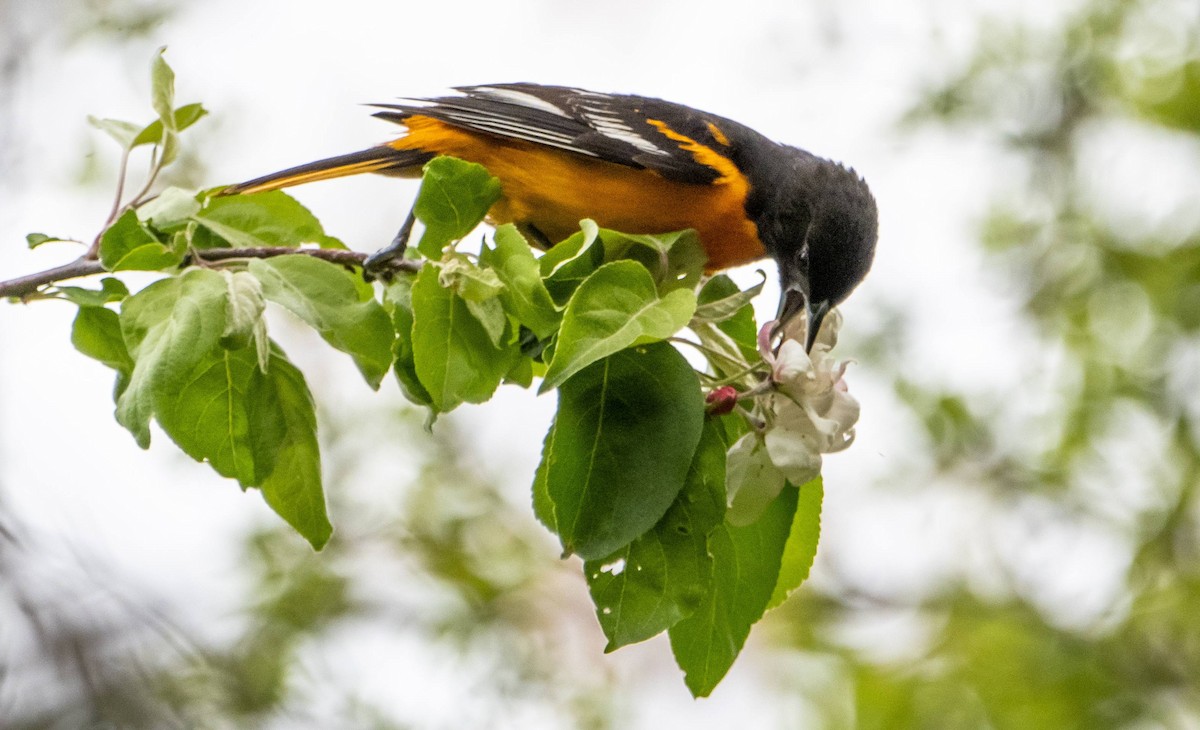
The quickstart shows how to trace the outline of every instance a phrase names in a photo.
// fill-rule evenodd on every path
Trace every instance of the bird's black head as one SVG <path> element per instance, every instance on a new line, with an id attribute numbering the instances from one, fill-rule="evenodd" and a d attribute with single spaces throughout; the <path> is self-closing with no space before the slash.
<path id="1" fill-rule="evenodd" d="M 768 252 L 777 261 L 781 279 L 781 300 L 778 318 L 781 324 L 804 311 L 809 317 L 808 345 L 810 349 L 825 314 L 848 296 L 867 274 L 873 259 L 878 233 L 878 214 L 876 204 L 864 180 L 852 170 L 794 148 L 778 146 L 779 159 L 772 164 L 772 178 L 757 200 L 749 200 L 747 206 L 759 229 L 759 234 Z"/>

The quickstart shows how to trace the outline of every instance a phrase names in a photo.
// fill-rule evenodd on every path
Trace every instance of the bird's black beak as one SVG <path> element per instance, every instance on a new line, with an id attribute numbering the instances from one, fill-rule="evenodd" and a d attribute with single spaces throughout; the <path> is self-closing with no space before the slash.
<path id="1" fill-rule="evenodd" d="M 775 318 L 777 331 L 780 331 L 797 316 L 807 310 L 808 295 L 799 285 L 795 284 L 785 285 L 781 293 L 778 310 Z"/>
<path id="2" fill-rule="evenodd" d="M 793 284 L 786 287 L 782 293 L 776 317 L 777 326 L 780 330 L 794 318 L 803 314 L 807 320 L 806 339 L 805 346 L 806 352 L 810 352 L 814 344 L 822 322 L 825 317 L 831 309 L 830 301 L 812 302 L 804 290 L 799 285 Z"/>
<path id="3" fill-rule="evenodd" d="M 808 323 L 805 348 L 807 352 L 811 352 L 823 321 L 825 317 L 831 308 L 830 302 L 827 300 L 818 302 L 809 302 L 806 308 L 807 311 Z"/>

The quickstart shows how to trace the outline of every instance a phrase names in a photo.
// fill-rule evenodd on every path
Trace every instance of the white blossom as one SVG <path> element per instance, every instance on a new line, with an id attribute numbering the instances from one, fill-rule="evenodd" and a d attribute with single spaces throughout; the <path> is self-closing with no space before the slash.
<path id="1" fill-rule="evenodd" d="M 760 339 L 764 358 L 770 366 L 774 390 L 760 402 L 766 426 L 762 432 L 747 434 L 731 448 L 727 463 L 727 485 L 731 524 L 746 524 L 755 520 L 780 491 L 784 481 L 798 487 L 820 475 L 823 454 L 845 450 L 854 441 L 854 428 L 860 413 L 859 403 L 849 394 L 844 377 L 848 362 L 836 360 L 830 353 L 841 325 L 841 315 L 834 311 L 827 317 L 811 352 L 805 352 L 804 326 L 785 328 L 783 341 L 775 352 L 770 350 L 770 323 L 766 326 Z"/>
<path id="2" fill-rule="evenodd" d="M 727 520 L 734 525 L 745 525 L 753 522 L 784 488 L 786 481 L 784 474 L 772 463 L 759 433 L 752 432 L 746 434 L 731 447 L 726 458 L 726 489 L 728 504 Z"/>

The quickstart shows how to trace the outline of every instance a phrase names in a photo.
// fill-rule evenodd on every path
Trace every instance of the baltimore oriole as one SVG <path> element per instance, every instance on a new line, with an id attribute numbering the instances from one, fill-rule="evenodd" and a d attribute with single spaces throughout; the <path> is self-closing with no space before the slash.
<path id="1" fill-rule="evenodd" d="M 458 87 L 456 95 L 377 105 L 377 116 L 407 127 L 405 135 L 380 146 L 295 167 L 226 188 L 224 194 L 259 192 L 319 180 L 367 172 L 416 177 L 426 162 L 441 154 L 479 163 L 502 182 L 502 197 L 489 211 L 493 223 L 515 223 L 541 246 L 561 240 L 577 230 L 580 219 L 592 218 L 605 227 L 632 233 L 659 233 L 695 228 L 707 253 L 710 272 L 770 256 L 778 263 L 782 292 L 777 318 L 781 323 L 806 310 L 810 347 L 824 315 L 860 283 L 871 265 L 877 238 L 877 206 L 864 180 L 850 169 L 797 148 L 779 144 L 741 124 L 679 104 L 633 95 L 615 95 L 563 87 L 517 83 Z M 397 240 L 403 246 L 407 225 Z"/>

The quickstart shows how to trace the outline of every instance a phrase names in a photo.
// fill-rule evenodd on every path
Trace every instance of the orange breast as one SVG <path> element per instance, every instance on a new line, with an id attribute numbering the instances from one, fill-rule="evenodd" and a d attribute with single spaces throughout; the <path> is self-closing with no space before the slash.
<path id="1" fill-rule="evenodd" d="M 713 185 L 699 185 L 671 181 L 651 171 L 598 160 L 531 143 L 469 132 L 427 117 L 414 116 L 406 120 L 409 134 L 389 144 L 396 149 L 417 149 L 438 152 L 481 164 L 502 182 L 503 196 L 492 208 L 488 217 L 495 223 L 531 223 L 553 241 L 562 240 L 578 229 L 579 220 L 590 217 L 603 227 L 631 233 L 660 233 L 692 228 L 697 231 L 708 255 L 708 270 L 727 268 L 761 258 L 766 254 L 753 223 L 745 218 L 744 207 L 748 183 L 727 159 L 701 148 L 693 152 L 701 162 L 712 165 L 723 173 Z M 691 140 L 677 136 L 685 150 Z M 707 152 L 713 160 L 699 157 Z"/>

